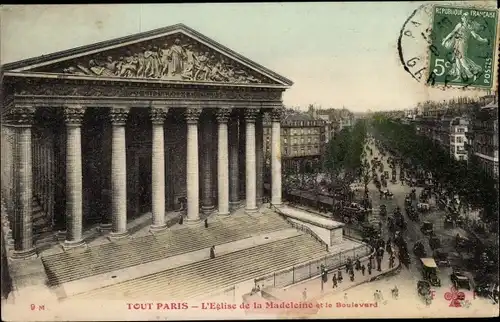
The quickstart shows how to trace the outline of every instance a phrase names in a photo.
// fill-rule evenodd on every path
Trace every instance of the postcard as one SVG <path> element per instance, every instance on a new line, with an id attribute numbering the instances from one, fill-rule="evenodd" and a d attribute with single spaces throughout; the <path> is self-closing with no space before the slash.
<path id="1" fill-rule="evenodd" d="M 498 10 L 495 1 L 360 2 L 209 4 L 1 5 L 1 249 L 2 321 L 96 321 L 229 319 L 498 317 L 498 88 L 499 34 Z"/>

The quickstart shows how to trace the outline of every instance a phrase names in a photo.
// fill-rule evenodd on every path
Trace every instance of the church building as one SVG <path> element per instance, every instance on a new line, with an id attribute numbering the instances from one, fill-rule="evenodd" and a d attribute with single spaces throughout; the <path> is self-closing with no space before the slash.
<path id="1" fill-rule="evenodd" d="M 271 120 L 271 204 L 281 206 L 281 176 L 280 125 L 283 92 L 292 85 L 291 81 L 246 58 L 184 25 L 173 26 L 3 65 L 2 100 L 2 205 L 10 223 L 15 258 L 30 258 L 37 254 L 35 245 L 59 232 L 64 249 L 84 246 L 83 231 L 96 226 L 113 241 L 127 236 L 127 222 L 151 212 L 150 230 L 155 231 L 166 229 L 166 213 L 186 209 L 185 223 L 196 222 L 205 214 L 229 215 L 241 206 L 249 213 L 256 212 L 264 197 L 264 161 L 263 114 L 268 113 Z"/>

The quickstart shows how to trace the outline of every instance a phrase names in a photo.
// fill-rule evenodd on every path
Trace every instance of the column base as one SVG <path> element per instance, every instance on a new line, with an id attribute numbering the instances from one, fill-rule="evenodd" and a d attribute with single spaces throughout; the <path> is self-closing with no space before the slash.
<path id="1" fill-rule="evenodd" d="M 248 214 L 254 214 L 258 212 L 258 208 L 245 208 L 245 213 Z"/>
<path id="2" fill-rule="evenodd" d="M 107 232 L 106 233 L 111 231 L 112 229 L 112 223 L 100 223 L 98 229 L 101 233 Z"/>
<path id="3" fill-rule="evenodd" d="M 26 260 L 39 258 L 36 252 L 36 248 L 34 247 L 31 248 L 27 250 L 25 250 L 17 251 L 19 250 L 14 250 L 11 256 L 11 259 L 14 260 Z"/>
<path id="4" fill-rule="evenodd" d="M 239 201 L 230 201 L 229 204 L 230 211 L 233 211 L 239 209 L 241 206 L 241 202 Z"/>
<path id="5" fill-rule="evenodd" d="M 65 252 L 66 251 L 73 249 L 83 248 L 87 248 L 87 245 L 83 239 L 82 240 L 76 241 L 67 241 L 67 240 L 60 244 Z"/>
<path id="6" fill-rule="evenodd" d="M 184 222 L 187 225 L 195 225 L 201 223 L 201 218 L 193 218 L 195 219 L 185 217 Z"/>
<path id="7" fill-rule="evenodd" d="M 271 205 L 277 208 L 279 208 L 283 207 L 283 203 L 279 202 L 281 203 L 275 203 L 271 202 Z"/>
<path id="8" fill-rule="evenodd" d="M 56 241 L 64 242 L 63 241 L 65 240 L 67 232 L 66 231 L 62 231 L 60 230 L 56 232 L 55 237 Z"/>
<path id="9" fill-rule="evenodd" d="M 218 212 L 217 215 L 223 217 L 225 217 L 230 216 L 230 212 Z"/>
<path id="10" fill-rule="evenodd" d="M 124 232 L 111 232 L 108 237 L 108 238 L 110 241 L 114 241 L 128 238 L 130 236 L 128 232 L 126 231 Z"/>
<path id="11" fill-rule="evenodd" d="M 165 224 L 161 225 L 151 225 L 149 231 L 152 233 L 157 233 L 163 231 L 167 229 L 167 225 Z"/>
<path id="12" fill-rule="evenodd" d="M 215 210 L 215 206 L 213 205 L 209 205 L 211 206 L 201 206 L 201 210 L 203 214 L 210 214 L 214 212 Z"/>

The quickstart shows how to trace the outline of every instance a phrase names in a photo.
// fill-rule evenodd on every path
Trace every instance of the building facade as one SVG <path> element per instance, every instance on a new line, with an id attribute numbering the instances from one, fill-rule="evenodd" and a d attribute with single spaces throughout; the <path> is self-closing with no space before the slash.
<path id="1" fill-rule="evenodd" d="M 449 138 L 450 144 L 450 154 L 455 160 L 460 161 L 468 161 L 467 148 L 467 139 L 466 134 L 468 131 L 469 121 L 465 118 L 456 118 L 451 121 Z"/>
<path id="2" fill-rule="evenodd" d="M 264 114 L 268 115 L 271 126 L 271 203 L 281 205 L 281 127 L 282 93 L 292 85 L 291 81 L 247 59 L 184 25 L 176 25 L 165 28 L 4 65 L 2 116 L 2 194 L 6 207 L 14 248 L 13 258 L 30 258 L 36 254 L 36 242 L 41 235 L 62 232 L 66 249 L 84 245 L 82 232 L 96 224 L 113 240 L 127 236 L 127 222 L 140 215 L 151 212 L 151 231 L 166 229 L 165 213 L 186 207 L 186 222 L 200 221 L 200 214 L 216 211 L 221 215 L 227 215 L 242 202 L 247 212 L 256 212 L 263 197 L 263 171 L 264 167 L 263 126 Z"/>
<path id="3" fill-rule="evenodd" d="M 282 119 L 281 126 L 281 151 L 283 171 L 303 171 L 306 163 L 308 168 L 321 166 L 321 157 L 324 153 L 325 144 L 325 123 L 323 120 L 315 119 L 306 114 L 301 114 L 297 113 L 288 115 Z M 266 164 L 270 165 L 272 146 L 272 130 L 270 122 L 264 122 L 264 143 L 266 159 Z"/>
<path id="4" fill-rule="evenodd" d="M 498 181 L 498 162 L 499 158 L 498 153 L 498 97 L 496 96 L 493 101 L 478 110 L 474 115 L 472 122 L 472 130 L 468 137 L 469 141 L 471 142 L 469 146 L 469 157 L 479 164 L 483 170 Z"/>

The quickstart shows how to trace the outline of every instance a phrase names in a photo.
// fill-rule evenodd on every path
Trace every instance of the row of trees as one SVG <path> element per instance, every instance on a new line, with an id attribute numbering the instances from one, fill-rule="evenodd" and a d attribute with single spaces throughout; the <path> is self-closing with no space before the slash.
<path id="1" fill-rule="evenodd" d="M 359 174 L 362 166 L 362 156 L 367 129 L 366 128 L 366 120 L 360 119 L 355 123 L 353 127 L 343 129 L 328 144 L 326 151 L 324 166 L 326 173 L 328 174 L 333 185 L 337 187 L 348 187 Z"/>
<path id="2" fill-rule="evenodd" d="M 373 122 L 373 126 L 379 138 L 385 145 L 396 151 L 403 160 L 411 160 L 412 166 L 421 167 L 431 172 L 439 189 L 447 191 L 451 196 L 458 195 L 462 203 L 475 209 L 483 209 L 483 221 L 492 222 L 498 220 L 498 197 L 494 179 L 489 176 L 472 160 L 468 163 L 456 160 L 444 149 L 437 143 L 426 137 L 416 133 L 414 126 L 400 123 L 380 117 L 376 117 Z"/>

